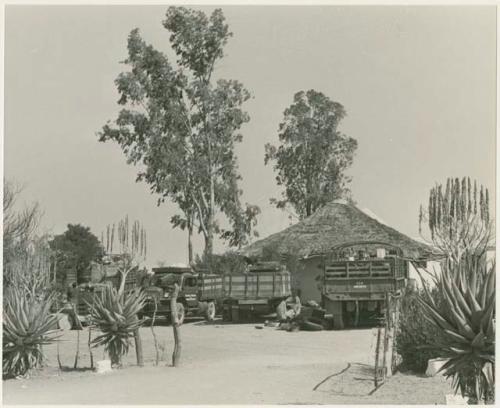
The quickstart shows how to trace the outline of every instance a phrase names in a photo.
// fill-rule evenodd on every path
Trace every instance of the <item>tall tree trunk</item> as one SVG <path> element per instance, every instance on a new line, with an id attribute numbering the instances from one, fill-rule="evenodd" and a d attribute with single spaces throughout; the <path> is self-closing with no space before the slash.
<path id="1" fill-rule="evenodd" d="M 193 228 L 191 220 L 189 218 L 188 225 L 188 257 L 189 265 L 192 265 L 193 261 L 193 247 L 192 242 Z"/>
<path id="2" fill-rule="evenodd" d="M 207 235 L 206 246 L 205 251 L 207 255 L 213 255 L 213 236 L 214 226 L 215 204 L 215 182 L 214 178 L 215 176 L 213 167 L 212 162 L 212 157 L 211 146 L 208 142 L 208 150 L 209 172 L 210 182 L 209 199 L 210 197 L 209 206 L 207 228 Z"/>
<path id="3" fill-rule="evenodd" d="M 172 365 L 176 368 L 180 363 L 182 344 L 181 346 L 180 327 L 179 329 L 180 323 L 178 318 L 177 309 L 177 299 L 179 291 L 179 286 L 176 282 L 174 285 L 174 289 L 171 294 L 170 304 L 171 308 L 171 316 L 174 338 L 174 350 L 172 356 Z"/>

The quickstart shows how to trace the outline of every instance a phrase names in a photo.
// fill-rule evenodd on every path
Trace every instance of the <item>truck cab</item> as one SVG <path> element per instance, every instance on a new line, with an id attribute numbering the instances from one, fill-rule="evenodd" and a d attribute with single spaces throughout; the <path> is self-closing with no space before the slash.
<path id="1" fill-rule="evenodd" d="M 153 315 L 165 317 L 169 322 L 171 318 L 171 292 L 175 283 L 179 286 L 179 293 L 177 299 L 177 308 L 179 321 L 182 323 L 186 315 L 198 316 L 202 316 L 210 321 L 215 318 L 216 310 L 216 304 L 222 296 L 222 278 L 218 276 L 195 271 L 189 267 L 163 267 L 159 268 L 153 268 L 153 275 L 149 282 L 143 287 L 146 294 L 146 303 L 141 315 L 153 318 Z"/>

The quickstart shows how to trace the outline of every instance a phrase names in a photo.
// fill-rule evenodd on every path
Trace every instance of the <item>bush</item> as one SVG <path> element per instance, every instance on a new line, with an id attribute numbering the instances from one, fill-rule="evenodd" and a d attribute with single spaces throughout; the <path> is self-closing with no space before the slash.
<path id="1" fill-rule="evenodd" d="M 134 333 L 141 325 L 143 321 L 138 319 L 137 315 L 144 306 L 144 294 L 139 289 L 135 289 L 127 293 L 121 294 L 113 287 L 109 286 L 105 286 L 101 295 L 95 295 L 93 303 L 86 302 L 90 310 L 92 319 L 102 334 L 92 341 L 93 347 L 103 346 L 110 358 L 113 365 L 121 365 L 121 357 L 129 352 L 130 339 L 134 337 Z"/>
<path id="2" fill-rule="evenodd" d="M 25 292 L 13 286 L 6 289 L 4 296 L 3 323 L 3 378 L 10 378 L 25 374 L 29 370 L 40 367 L 44 359 L 42 346 L 55 341 L 55 333 L 59 330 L 54 330 L 57 324 L 57 317 L 49 313 L 53 300 L 53 296 L 41 299 L 31 296 L 26 296 Z"/>
<path id="3" fill-rule="evenodd" d="M 400 320 L 399 329 L 396 338 L 396 344 L 397 352 L 402 356 L 402 369 L 413 371 L 417 373 L 425 373 L 428 360 L 439 357 L 439 352 L 430 347 L 439 335 L 433 326 L 425 317 L 423 308 L 417 298 L 422 295 L 421 291 L 415 290 L 407 290 L 401 301 Z M 432 291 L 432 295 L 438 303 L 440 294 L 436 291 Z"/>
<path id="4" fill-rule="evenodd" d="M 247 263 L 244 257 L 233 251 L 229 251 L 225 253 L 218 255 L 217 254 L 209 255 L 204 254 L 203 257 L 197 256 L 194 264 L 194 269 L 202 271 L 208 271 L 215 274 L 240 274 L 246 272 Z"/>

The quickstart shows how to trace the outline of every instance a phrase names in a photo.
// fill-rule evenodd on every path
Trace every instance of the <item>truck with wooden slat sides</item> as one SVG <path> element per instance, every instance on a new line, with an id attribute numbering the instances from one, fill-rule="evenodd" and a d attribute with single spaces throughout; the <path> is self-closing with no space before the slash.
<path id="1" fill-rule="evenodd" d="M 176 283 L 179 285 L 179 293 L 177 299 L 177 310 L 179 322 L 182 323 L 186 315 L 191 316 L 203 316 L 206 320 L 210 321 L 214 320 L 217 307 L 222 298 L 223 287 L 222 276 L 195 271 L 189 267 L 161 267 L 157 268 L 153 268 L 153 275 L 150 282 L 143 287 L 146 294 L 146 302 L 145 306 L 141 312 L 140 317 L 146 316 L 150 318 L 154 315 L 158 317 L 165 317 L 169 322 L 171 318 L 170 295 L 172 286 Z"/>
<path id="2" fill-rule="evenodd" d="M 323 256 L 324 266 L 324 275 L 321 283 L 322 291 L 322 304 L 328 314 L 333 314 L 334 328 L 342 329 L 346 326 L 357 326 L 361 317 L 375 319 L 383 313 L 387 294 L 399 295 L 407 283 L 408 273 L 408 261 L 404 259 L 401 249 L 392 245 L 381 242 L 357 242 L 355 243 L 347 243 L 333 248 L 331 254 Z"/>
<path id="3" fill-rule="evenodd" d="M 277 262 L 261 262 L 249 267 L 246 273 L 231 275 L 225 275 L 223 278 L 223 320 L 237 322 L 243 319 L 250 319 L 256 316 L 260 316 L 274 313 L 280 303 L 286 300 L 291 294 L 291 282 L 290 273 L 286 270 L 284 266 Z"/>

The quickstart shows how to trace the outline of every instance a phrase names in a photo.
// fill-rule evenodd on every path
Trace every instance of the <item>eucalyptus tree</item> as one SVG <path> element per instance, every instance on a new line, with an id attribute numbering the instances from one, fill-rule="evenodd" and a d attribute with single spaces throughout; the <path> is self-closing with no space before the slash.
<path id="1" fill-rule="evenodd" d="M 189 262 L 193 260 L 191 239 L 193 232 L 202 233 L 205 240 L 205 252 L 209 254 L 213 251 L 214 234 L 228 240 L 230 245 L 237 246 L 244 244 L 255 223 L 258 208 L 250 205 L 243 206 L 240 201 L 242 191 L 237 187 L 240 179 L 234 147 L 242 138 L 240 127 L 249 120 L 248 114 L 242 110 L 242 104 L 250 98 L 250 93 L 237 80 L 213 79 L 216 65 L 223 56 L 224 47 L 232 35 L 221 10 L 216 8 L 210 15 L 182 7 L 169 7 L 163 25 L 168 32 L 171 48 L 178 59 L 174 62 L 163 52 L 146 43 L 136 28 L 128 36 L 128 56 L 124 63 L 130 69 L 117 77 L 116 84 L 120 97 L 118 104 L 124 106 L 114 123 L 108 122 L 99 133 L 100 142 L 112 140 L 120 145 L 129 163 L 140 166 L 137 180 L 146 181 L 152 192 L 159 195 L 158 204 L 166 200 L 176 203 L 180 213 L 171 218 L 172 225 L 188 231 Z M 223 229 L 218 222 L 217 214 L 223 214 L 229 222 L 230 228 Z"/>
<path id="2" fill-rule="evenodd" d="M 349 184 L 351 180 L 346 174 L 346 170 L 352 165 L 354 155 L 357 148 L 357 141 L 345 135 L 338 130 L 339 124 L 346 114 L 344 107 L 339 103 L 333 101 L 322 93 L 314 90 L 296 92 L 293 102 L 284 112 L 283 122 L 279 126 L 279 140 L 281 144 L 277 147 L 268 143 L 265 147 L 265 163 L 275 162 L 273 168 L 277 172 L 276 179 L 278 185 L 285 188 L 281 199 L 274 198 L 270 200 L 279 208 L 284 208 L 288 205 L 292 206 L 300 219 L 308 216 L 328 202 L 340 198 L 349 198 Z"/>

